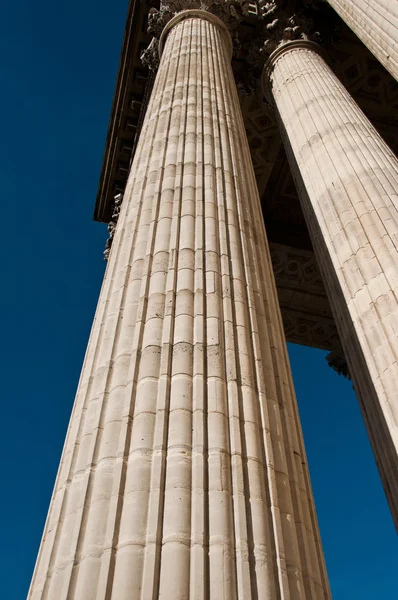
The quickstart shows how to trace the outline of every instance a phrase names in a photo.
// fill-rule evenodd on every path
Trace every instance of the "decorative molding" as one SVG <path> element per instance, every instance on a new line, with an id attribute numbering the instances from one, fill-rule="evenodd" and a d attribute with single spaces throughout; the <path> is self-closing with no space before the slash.
<path id="1" fill-rule="evenodd" d="M 148 33 L 159 39 L 170 21 L 178 14 L 188 10 L 198 9 L 217 16 L 227 27 L 232 38 L 233 56 L 246 66 L 235 74 L 236 84 L 241 94 L 252 95 L 258 91 L 258 84 L 263 67 L 271 53 L 280 46 L 295 40 L 319 41 L 321 37 L 318 21 L 327 33 L 326 37 L 330 38 L 330 30 L 335 30 L 335 23 L 332 18 L 332 28 L 330 19 L 325 20 L 324 11 L 333 12 L 319 0 L 203 0 L 160 0 L 160 8 L 151 8 L 148 15 Z M 241 24 L 249 24 L 248 31 Z M 151 59 L 151 65 L 154 61 L 156 69 L 156 60 Z M 151 51 L 157 52 L 152 47 Z M 145 51 L 143 56 L 146 61 Z"/>

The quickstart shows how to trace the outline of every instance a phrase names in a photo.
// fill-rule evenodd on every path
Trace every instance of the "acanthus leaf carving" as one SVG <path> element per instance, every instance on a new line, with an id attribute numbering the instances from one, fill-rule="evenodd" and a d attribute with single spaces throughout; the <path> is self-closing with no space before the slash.
<path id="1" fill-rule="evenodd" d="M 259 0 L 259 17 L 264 25 L 264 40 L 261 54 L 264 60 L 278 47 L 290 41 L 301 39 L 319 42 L 321 38 L 320 32 L 316 29 L 314 21 L 304 4 L 301 11 L 294 11 L 296 2 L 291 6 L 285 7 L 285 3 L 280 0 L 266 1 L 268 0 Z"/>
<path id="2" fill-rule="evenodd" d="M 241 58 L 244 58 L 248 66 L 247 72 L 240 74 L 237 84 L 240 89 L 244 89 L 247 94 L 256 93 L 257 84 L 264 66 L 270 54 L 280 46 L 294 40 L 306 40 L 318 42 L 322 39 L 316 25 L 318 21 L 314 16 L 321 14 L 316 4 L 320 0 L 309 0 L 305 2 L 294 0 L 289 1 L 285 0 L 258 0 L 257 22 L 254 36 L 244 42 Z"/>
<path id="3" fill-rule="evenodd" d="M 324 11 L 320 0 L 257 0 L 257 15 L 252 10 L 249 16 L 250 4 L 248 0 L 160 0 L 159 8 L 151 8 L 148 15 L 148 33 L 159 39 L 164 28 L 173 17 L 180 12 L 191 9 L 200 9 L 211 13 L 219 17 L 223 21 L 230 31 L 233 44 L 233 55 L 241 61 L 245 61 L 248 69 L 242 69 L 236 78 L 238 88 L 245 94 L 255 94 L 258 87 L 257 83 L 260 78 L 263 67 L 271 53 L 280 46 L 294 40 L 306 40 L 318 42 L 322 39 L 316 23 L 322 23 Z M 253 36 L 241 35 L 240 23 L 248 17 L 251 24 Z M 154 70 L 158 68 L 155 60 L 148 64 L 146 51 L 142 56 L 147 65 Z"/>
<path id="4" fill-rule="evenodd" d="M 147 67 L 151 71 L 156 72 L 159 66 L 160 59 L 159 54 L 159 43 L 157 38 L 153 37 L 150 43 L 146 49 L 141 53 L 140 58 L 143 65 Z"/>
<path id="5" fill-rule="evenodd" d="M 186 10 L 195 9 L 203 10 L 211 13 L 220 18 L 231 31 L 234 31 L 239 25 L 240 20 L 248 13 L 249 7 L 249 0 L 161 0 L 159 9 L 151 8 L 148 17 L 148 33 L 152 34 L 154 37 L 159 38 L 166 24 L 178 13 Z"/>
<path id="6" fill-rule="evenodd" d="M 199 9 L 212 13 L 223 21 L 230 31 L 233 44 L 233 51 L 235 56 L 241 52 L 241 44 L 237 30 L 242 19 L 248 14 L 249 6 L 249 0 L 161 0 L 159 9 L 151 8 L 148 14 L 148 25 L 147 29 L 148 33 L 152 35 L 154 39 L 159 40 L 164 28 L 171 19 L 177 14 L 186 10 L 195 9 Z M 152 41 L 147 49 L 141 55 L 141 59 L 145 66 L 156 72 L 159 63 L 156 59 L 158 46 L 155 51 L 155 45 Z"/>

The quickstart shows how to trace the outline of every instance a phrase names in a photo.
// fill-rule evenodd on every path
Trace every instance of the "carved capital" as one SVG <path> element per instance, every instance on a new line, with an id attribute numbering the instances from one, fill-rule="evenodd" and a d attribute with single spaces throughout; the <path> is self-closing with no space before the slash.
<path id="1" fill-rule="evenodd" d="M 230 31 L 234 31 L 238 27 L 241 20 L 248 12 L 249 4 L 249 0 L 161 0 L 159 9 L 151 8 L 148 17 L 148 33 L 159 39 L 164 28 L 171 19 L 179 13 L 187 10 L 196 9 L 206 11 L 215 15 L 227 26 Z"/>
<path id="2" fill-rule="evenodd" d="M 249 8 L 249 0 L 161 0 L 159 9 L 151 8 L 148 15 L 148 25 L 147 32 L 153 35 L 154 40 L 160 40 L 161 36 L 169 22 L 180 13 L 190 10 L 197 10 L 204 11 L 218 17 L 225 25 L 231 34 L 233 50 L 235 56 L 240 50 L 240 44 L 237 32 L 240 22 L 248 12 Z M 159 45 L 152 41 L 147 49 L 142 53 L 141 58 L 145 66 L 153 71 L 157 70 L 159 63 Z"/>
<path id="3" fill-rule="evenodd" d="M 316 28 L 315 23 L 313 18 L 303 12 L 294 12 L 282 7 L 282 2 L 279 0 L 274 0 L 270 2 L 266 0 L 259 0 L 260 18 L 263 21 L 265 38 L 263 46 L 263 52 L 266 58 L 280 46 L 294 40 L 305 40 L 319 42 L 321 38 L 321 34 Z"/>
<path id="4" fill-rule="evenodd" d="M 200 10 L 216 16 L 224 23 L 230 34 L 232 41 L 233 56 L 239 60 L 240 64 L 245 63 L 247 68 L 240 68 L 236 75 L 237 85 L 241 92 L 251 94 L 256 92 L 263 68 L 269 57 L 276 50 L 292 41 L 315 42 L 324 41 L 329 42 L 334 36 L 335 22 L 330 23 L 330 7 L 321 0 L 252 0 L 249 5 L 249 0 L 161 0 L 159 9 L 151 8 L 148 17 L 148 31 L 157 39 L 164 38 L 169 22 L 178 15 L 190 10 Z M 154 71 L 157 67 L 157 53 L 153 44 L 142 56 L 146 65 Z M 327 35 L 321 35 L 321 30 L 327 31 Z M 150 62 L 147 56 L 149 52 Z"/>

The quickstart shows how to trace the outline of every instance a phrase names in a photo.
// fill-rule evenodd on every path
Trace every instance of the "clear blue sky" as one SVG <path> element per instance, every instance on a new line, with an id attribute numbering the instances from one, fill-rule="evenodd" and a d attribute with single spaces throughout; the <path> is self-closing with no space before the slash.
<path id="1" fill-rule="evenodd" d="M 93 211 L 123 31 L 127 0 L 71 0 L 62 3 L 51 0 L 8 0 L 0 10 L 0 57 L 2 137 L 0 162 L 2 201 L 2 293 L 0 297 L 2 325 L 1 363 L 2 403 L 0 442 L 2 492 L 0 496 L 1 565 L 0 600 L 23 600 L 26 596 L 46 514 L 104 268 L 102 257 L 107 227 L 92 221 Z M 385 600 L 397 597 L 397 546 L 395 534 L 352 387 L 328 368 L 322 352 L 292 345 L 290 350 L 322 536 L 334 600 Z"/>

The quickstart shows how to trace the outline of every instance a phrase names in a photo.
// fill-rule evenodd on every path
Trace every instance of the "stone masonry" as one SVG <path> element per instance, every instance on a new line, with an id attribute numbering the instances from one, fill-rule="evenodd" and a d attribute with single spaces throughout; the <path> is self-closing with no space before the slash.
<path id="1" fill-rule="evenodd" d="M 335 369 L 352 378 L 390 507 L 398 526 L 398 160 L 331 67 L 327 51 L 338 35 L 322 36 L 322 13 L 333 10 L 320 0 L 203 0 L 162 0 L 156 9 L 145 0 L 130 3 L 124 48 L 142 48 L 140 35 L 152 40 L 142 57 L 151 74 L 145 79 L 126 50 L 123 54 L 105 164 L 116 176 L 116 187 L 108 171 L 102 180 L 98 213 L 108 216 L 110 238 L 105 253 L 108 262 L 28 599 L 36 600 L 331 600 L 280 311 L 281 299 L 315 329 L 313 340 L 324 339 L 327 328 L 337 341 L 328 358 Z M 362 42 L 370 58 L 341 70 L 355 83 L 365 78 L 367 99 L 374 99 L 374 61 L 363 43 L 397 80 L 398 76 L 398 3 L 391 0 L 327 0 Z M 308 242 L 297 261 L 285 259 L 295 250 L 275 240 L 272 265 L 257 182 L 265 189 L 281 150 L 292 182 Z M 248 133 L 242 114 L 243 94 L 258 120 Z M 292 280 L 298 267 L 308 276 L 305 290 Z M 386 71 L 385 97 L 393 97 L 395 83 Z M 318 314 L 307 314 L 309 299 L 318 296 Z M 125 126 L 121 139 L 112 138 L 115 121 Z M 257 180 L 247 139 L 256 147 Z M 259 127 L 272 148 L 265 153 Z M 129 99 L 124 111 L 119 110 L 121 97 Z M 142 87 L 140 99 L 127 95 Z M 273 268 L 283 287 L 277 291 Z M 352 56 L 341 47 L 335 56 Z M 127 77 L 134 65 L 134 81 Z"/>

